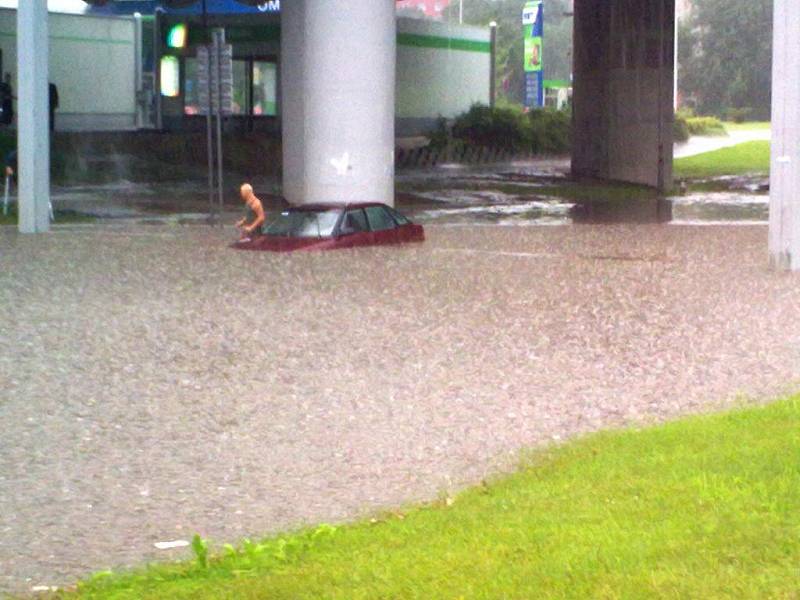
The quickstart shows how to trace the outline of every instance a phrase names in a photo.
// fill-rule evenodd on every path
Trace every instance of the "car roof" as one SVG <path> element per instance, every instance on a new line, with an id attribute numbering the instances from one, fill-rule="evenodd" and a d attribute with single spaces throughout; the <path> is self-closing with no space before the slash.
<path id="1" fill-rule="evenodd" d="M 387 205 L 379 202 L 356 202 L 350 203 L 339 202 L 335 203 L 311 203 L 307 204 L 290 206 L 288 210 L 307 211 L 340 210 L 346 209 L 363 208 L 374 206 L 378 206 L 387 207 Z"/>

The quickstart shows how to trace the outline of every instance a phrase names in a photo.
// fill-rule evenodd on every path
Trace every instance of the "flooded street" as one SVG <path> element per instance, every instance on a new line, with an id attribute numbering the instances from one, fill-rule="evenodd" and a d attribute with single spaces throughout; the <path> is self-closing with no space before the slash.
<path id="1" fill-rule="evenodd" d="M 206 228 L 208 201 L 202 180 L 69 186 L 54 189 L 55 207 L 99 218 L 94 224 L 58 225 L 41 241 L 0 226 L 0 255 L 9 267 L 0 272 L 0 305 L 14 307 L 14 319 L 0 337 L 0 419 L 11 433 L 0 440 L 0 593 L 68 583 L 95 570 L 186 556 L 153 544 L 199 534 L 221 543 L 311 523 L 344 520 L 467 485 L 510 465 L 520 450 L 604 428 L 657 421 L 725 405 L 741 395 L 770 398 L 800 379 L 800 329 L 792 316 L 800 310 L 800 292 L 794 279 L 768 270 L 766 227 L 729 227 L 767 224 L 766 181 L 744 177 L 707 181 L 682 195 L 664 199 L 643 188 L 570 181 L 564 160 L 513 163 L 489 168 L 443 167 L 397 175 L 397 207 L 426 226 L 427 242 L 411 246 L 283 255 L 228 250 L 234 229 Z M 269 212 L 283 207 L 274 179 L 254 182 Z M 230 224 L 241 211 L 232 182 L 223 217 Z M 243 374 L 242 357 L 256 367 Z"/>
<path id="2" fill-rule="evenodd" d="M 755 398 L 774 398 L 800 379 L 800 288 L 795 277 L 768 269 L 766 227 L 695 227 L 630 224 L 541 227 L 427 226 L 424 244 L 312 253 L 238 252 L 227 247 L 233 230 L 120 220 L 62 227 L 41 238 L 17 234 L 13 227 L 0 227 L 0 304 L 14 313 L 0 335 L 0 583 L 0 591 L 27 592 L 36 585 L 65 585 L 94 571 L 186 556 L 185 550 L 162 550 L 155 544 L 200 535 L 219 545 L 311 523 L 341 521 L 459 489 L 513 465 L 519 451 L 600 429 L 662 421 Z"/>
<path id="3" fill-rule="evenodd" d="M 483 166 L 443 165 L 433 168 L 399 172 L 396 179 L 396 206 L 419 223 L 449 226 L 550 226 L 577 223 L 653 223 L 689 225 L 766 223 L 768 219 L 768 181 L 762 177 L 723 177 L 693 182 L 688 191 L 661 199 L 640 188 L 624 188 L 620 197 L 620 187 L 569 180 L 569 159 L 549 159 Z M 192 178 L 161 181 L 157 183 L 120 179 L 112 183 L 54 186 L 52 197 L 56 209 L 105 220 L 144 222 L 201 223 L 206 221 L 210 212 L 206 181 L 196 174 Z M 276 177 L 253 180 L 256 191 L 265 203 L 268 213 L 286 206 L 280 197 L 280 182 Z M 244 177 L 233 175 L 227 178 L 223 221 L 234 219 L 241 210 L 236 190 Z"/>

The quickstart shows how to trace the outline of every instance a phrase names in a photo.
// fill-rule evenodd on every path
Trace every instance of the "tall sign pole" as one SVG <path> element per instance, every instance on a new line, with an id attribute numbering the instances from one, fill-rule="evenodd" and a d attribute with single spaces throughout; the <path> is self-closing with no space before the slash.
<path id="1" fill-rule="evenodd" d="M 215 212 L 221 216 L 223 208 L 223 168 L 222 123 L 223 117 L 232 114 L 233 81 L 232 66 L 233 51 L 230 44 L 226 44 L 224 29 L 216 28 L 212 30 L 211 44 L 199 47 L 197 51 L 199 113 L 206 116 L 208 154 L 210 219 L 214 220 Z M 216 192 L 216 207 L 214 197 Z M 211 125 L 214 120 L 216 126 Z"/>
<path id="2" fill-rule="evenodd" d="M 542 0 L 531 0 L 524 5 L 522 18 L 524 37 L 524 66 L 525 78 L 524 105 L 528 108 L 543 108 L 545 99 L 544 88 L 543 53 L 544 21 L 544 6 Z"/>

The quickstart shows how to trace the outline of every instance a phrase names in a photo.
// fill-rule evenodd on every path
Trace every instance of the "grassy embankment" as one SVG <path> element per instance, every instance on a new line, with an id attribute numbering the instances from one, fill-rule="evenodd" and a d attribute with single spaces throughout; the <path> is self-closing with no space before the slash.
<path id="1" fill-rule="evenodd" d="M 676 159 L 674 163 L 674 174 L 677 179 L 697 179 L 710 178 L 731 175 L 768 175 L 770 168 L 770 141 L 752 141 L 726 148 L 693 156 Z"/>
<path id="2" fill-rule="evenodd" d="M 276 537 L 206 558 L 202 544 L 198 544 L 198 560 L 154 566 L 127 574 L 98 574 L 68 598 L 349 598 L 797 598 L 800 580 L 800 397 L 763 407 L 687 419 L 652 428 L 603 433 L 533 454 L 517 473 L 428 505 L 401 510 L 371 520 Z"/>
<path id="3" fill-rule="evenodd" d="M 752 122 L 744 122 L 740 123 L 728 122 L 724 122 L 725 129 L 729 131 L 742 131 L 763 130 L 767 130 L 771 129 L 771 122 L 767 121 L 754 121 Z"/>

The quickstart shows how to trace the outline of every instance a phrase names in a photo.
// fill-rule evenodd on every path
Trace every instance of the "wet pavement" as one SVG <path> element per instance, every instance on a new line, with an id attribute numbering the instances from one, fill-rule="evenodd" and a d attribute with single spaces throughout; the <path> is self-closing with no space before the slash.
<path id="1" fill-rule="evenodd" d="M 442 165 L 431 169 L 400 172 L 397 177 L 396 205 L 413 219 L 423 224 L 447 225 L 534 226 L 566 225 L 574 223 L 661 223 L 690 224 L 768 222 L 768 180 L 761 177 L 739 176 L 693 181 L 689 192 L 661 199 L 653 197 L 651 192 L 645 192 L 632 203 L 604 197 L 603 185 L 594 192 L 592 183 L 570 181 L 568 159 L 550 159 L 485 166 Z M 104 220 L 140 223 L 195 223 L 207 221 L 210 214 L 219 217 L 219 204 L 210 205 L 205 180 L 195 178 L 160 182 L 136 182 L 123 179 L 110 183 L 53 187 L 52 198 L 57 210 L 73 212 Z M 272 177 L 252 182 L 270 213 L 287 206 L 280 196 L 280 183 Z M 241 211 L 236 192 L 239 179 L 229 177 L 222 214 L 224 223 L 235 221 Z"/>

